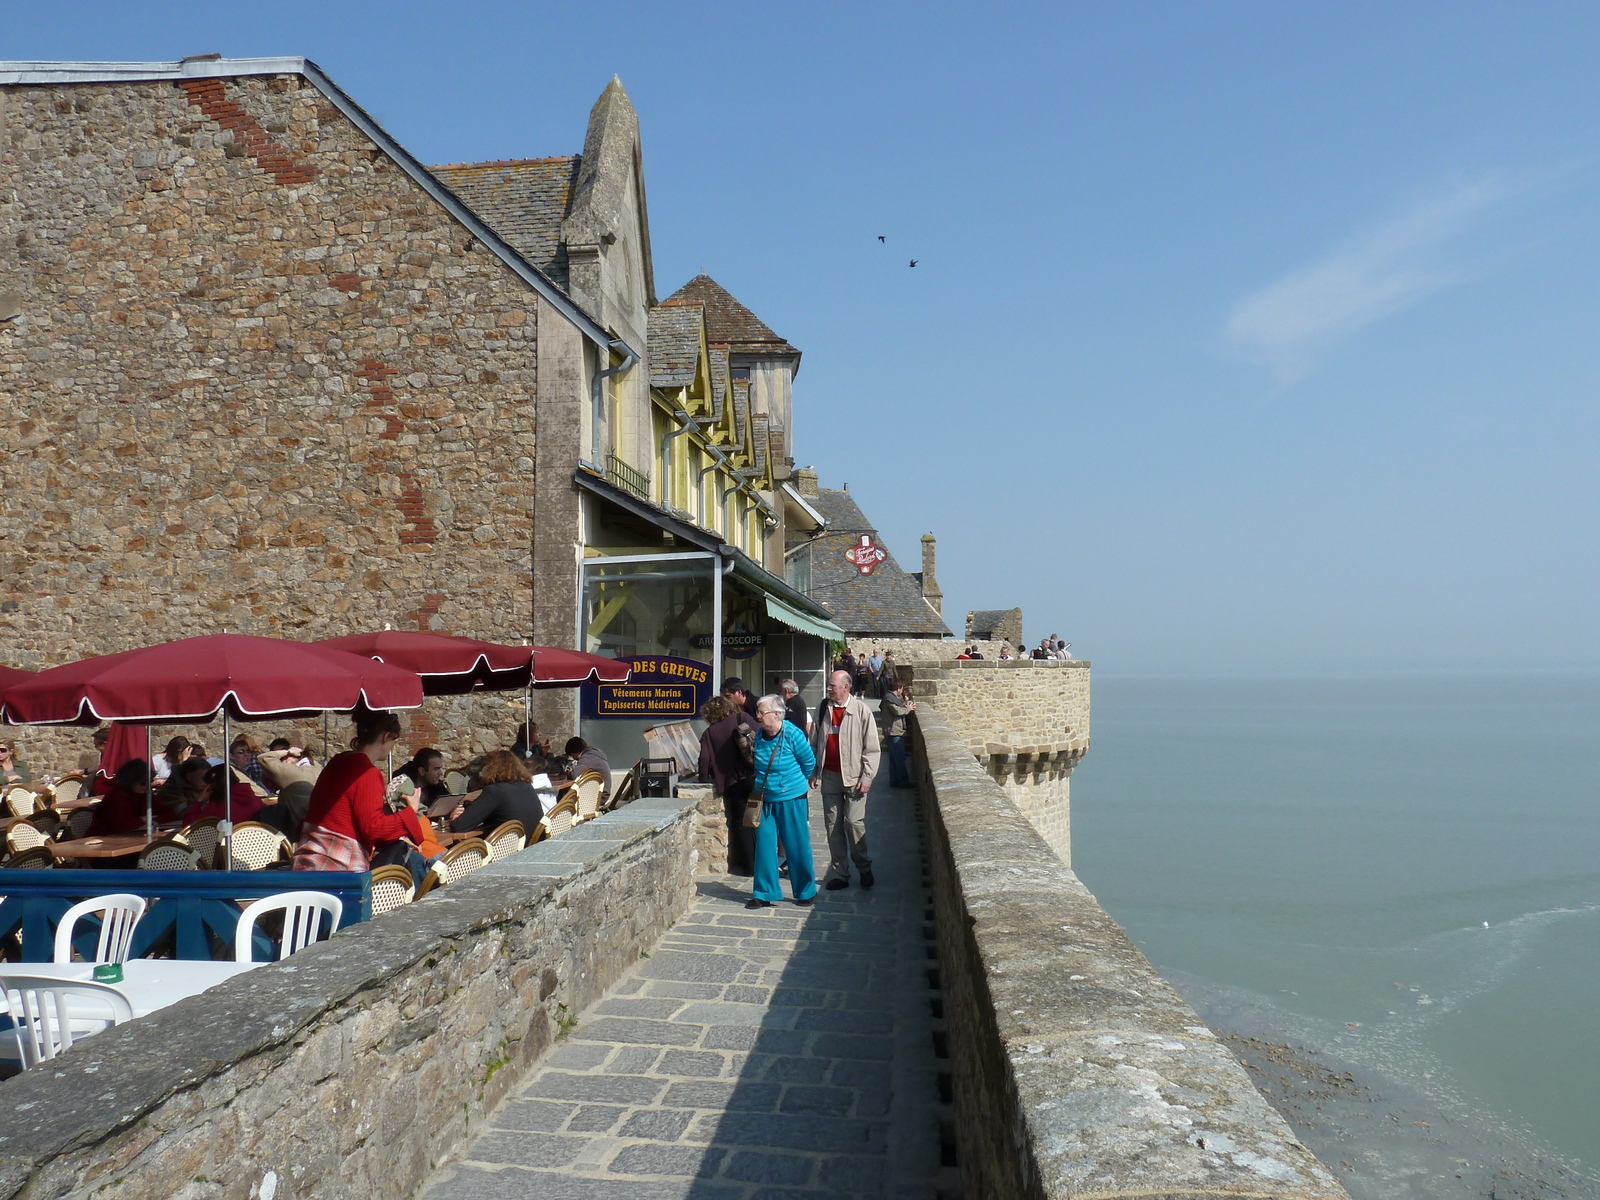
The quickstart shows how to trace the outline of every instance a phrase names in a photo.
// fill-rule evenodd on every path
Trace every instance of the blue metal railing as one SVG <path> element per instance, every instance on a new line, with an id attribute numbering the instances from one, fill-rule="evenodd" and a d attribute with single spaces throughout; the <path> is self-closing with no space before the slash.
<path id="1" fill-rule="evenodd" d="M 290 891 L 306 890 L 330 893 L 344 904 L 340 928 L 371 918 L 371 877 L 369 872 L 309 872 L 281 871 L 225 872 L 161 872 L 134 870 L 69 869 L 28 870 L 0 869 L 0 942 L 20 929 L 22 962 L 49 962 L 53 956 L 55 929 L 62 915 L 77 901 L 111 893 L 131 893 L 151 902 L 135 931 L 130 957 L 142 957 L 170 936 L 174 958 L 194 959 L 231 958 L 242 903 Z M 91 918 L 80 923 L 73 944 L 88 959 L 94 955 L 99 924 Z M 270 944 L 257 930 L 256 957 L 261 959 Z"/>

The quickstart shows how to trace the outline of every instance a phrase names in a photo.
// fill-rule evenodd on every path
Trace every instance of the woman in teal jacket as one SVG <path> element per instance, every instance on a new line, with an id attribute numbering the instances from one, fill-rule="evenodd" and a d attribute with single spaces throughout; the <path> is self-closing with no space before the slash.
<path id="1" fill-rule="evenodd" d="M 793 898 L 798 905 L 809 905 L 817 891 L 808 821 L 808 782 L 816 767 L 814 753 L 803 731 L 785 719 L 785 705 L 781 696 L 767 695 L 758 702 L 756 715 L 761 728 L 754 746 L 755 779 L 751 795 L 762 800 L 762 813 L 755 840 L 753 893 L 747 908 L 767 907 L 782 899 L 777 853 L 780 837 L 786 852 Z"/>

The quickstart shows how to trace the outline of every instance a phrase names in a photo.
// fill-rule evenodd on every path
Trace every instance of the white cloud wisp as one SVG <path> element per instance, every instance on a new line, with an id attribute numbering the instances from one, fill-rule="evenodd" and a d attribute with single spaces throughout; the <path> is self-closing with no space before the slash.
<path id="1" fill-rule="evenodd" d="M 1469 277 L 1470 271 L 1441 262 L 1430 252 L 1472 228 L 1492 208 L 1519 191 L 1492 173 L 1445 196 L 1421 203 L 1370 233 L 1349 239 L 1318 262 L 1293 271 L 1241 300 L 1233 309 L 1225 329 L 1230 342 L 1248 357 L 1268 364 L 1285 383 L 1306 374 L 1320 353 L 1366 326 L 1404 310 L 1429 295 Z"/>

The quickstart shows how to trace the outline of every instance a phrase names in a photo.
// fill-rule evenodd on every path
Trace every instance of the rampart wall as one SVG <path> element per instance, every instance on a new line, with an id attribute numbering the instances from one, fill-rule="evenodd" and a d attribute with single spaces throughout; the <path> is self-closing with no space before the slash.
<path id="1" fill-rule="evenodd" d="M 306 1197 L 406 1196 L 460 1145 L 574 1019 L 662 937 L 691 901 L 697 853 L 691 801 L 640 801 L 478 871 L 438 895 L 347 930 L 280 963 L 264 965 L 206 992 L 85 1041 L 49 1068 L 32 1070 L 2 1084 L 5 1118 L 0 1124 L 0 1199 L 67 1198 L 163 1200 L 171 1196 Z"/>
<path id="2" fill-rule="evenodd" d="M 1185 1200 L 1223 1196 L 1349 1200 L 1339 1183 L 1296 1139 L 1229 1052 L 1147 961 L 973 756 L 966 736 L 941 711 L 920 710 L 911 723 L 915 767 L 929 825 L 931 887 L 951 1060 L 959 1163 L 964 1195 L 1018 1200 L 1121 1197 Z"/>

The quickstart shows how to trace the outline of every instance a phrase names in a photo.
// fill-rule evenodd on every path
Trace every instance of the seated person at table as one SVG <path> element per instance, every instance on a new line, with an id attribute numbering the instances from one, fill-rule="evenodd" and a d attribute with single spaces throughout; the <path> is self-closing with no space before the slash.
<path id="1" fill-rule="evenodd" d="M 192 755 L 193 747 L 187 738 L 180 736 L 170 739 L 164 751 L 153 755 L 151 762 L 156 782 L 161 783 L 169 778 L 178 764 Z"/>
<path id="2" fill-rule="evenodd" d="M 211 786 L 209 776 L 213 769 L 203 759 L 189 758 L 179 762 L 167 780 L 158 790 L 155 800 L 156 818 L 158 822 L 173 822 L 186 823 L 198 817 L 209 799 Z"/>
<path id="3" fill-rule="evenodd" d="M 534 756 L 526 760 L 526 765 L 531 775 L 531 783 L 538 794 L 543 812 L 547 815 L 559 800 L 559 793 L 551 780 L 547 760 L 541 757 Z"/>
<path id="4" fill-rule="evenodd" d="M 400 735 L 400 719 L 390 712 L 360 712 L 356 718 L 351 750 L 335 756 L 323 769 L 315 784 L 294 862 L 295 870 L 368 870 L 375 845 L 407 838 L 419 845 L 425 840 L 415 808 L 421 797 L 413 793 L 402 811 L 389 812 L 385 803 L 386 787 L 383 772 L 376 764 L 387 759 Z"/>
<path id="5" fill-rule="evenodd" d="M 445 766 L 442 752 L 429 746 L 417 751 L 410 760 L 401 766 L 395 773 L 396 778 L 403 776 L 416 785 L 421 794 L 421 806 L 425 808 L 451 793 L 443 781 Z"/>
<path id="6" fill-rule="evenodd" d="M 99 767 L 105 746 L 109 740 L 110 730 L 108 726 L 101 726 L 95 730 L 92 736 L 92 749 L 81 754 L 77 763 L 77 770 L 87 776 L 92 775 Z"/>
<path id="7" fill-rule="evenodd" d="M 477 797 L 458 810 L 451 823 L 452 832 L 489 831 L 508 821 L 520 821 L 529 835 L 542 820 L 545 811 L 528 769 L 516 755 L 501 749 L 488 754 L 479 773 L 479 780 L 483 786 Z"/>
<path id="8" fill-rule="evenodd" d="M 7 784 L 30 782 L 32 778 L 31 771 L 26 764 L 16 757 L 16 747 L 12 741 L 0 739 L 0 780 Z"/>
<path id="9" fill-rule="evenodd" d="M 277 739 L 286 743 L 281 748 L 276 745 L 258 756 L 268 783 L 277 789 L 277 801 L 261 809 L 254 819 L 273 825 L 293 841 L 299 839 L 314 785 L 321 769 L 312 764 L 310 756 L 303 748 L 289 746 L 285 739 Z"/>
<path id="10" fill-rule="evenodd" d="M 220 819 L 230 819 L 235 823 L 254 820 L 264 805 L 263 800 L 249 782 L 235 776 L 231 776 L 231 813 L 227 795 L 223 792 L 226 767 L 219 765 L 210 768 L 207 776 L 210 792 L 206 802 L 186 815 L 189 822 L 205 817 L 216 817 Z"/>
<path id="11" fill-rule="evenodd" d="M 601 796 L 602 807 L 609 798 L 611 791 L 611 771 L 607 757 L 599 748 L 590 745 L 580 737 L 573 737 L 566 743 L 565 752 L 573 761 L 570 771 L 571 777 L 575 780 L 588 770 L 598 771 L 603 780 Z"/>
<path id="12" fill-rule="evenodd" d="M 234 739 L 230 747 L 230 763 L 237 776 L 242 776 L 265 791 L 265 776 L 261 765 L 258 760 L 260 746 L 247 736 L 241 734 Z"/>
<path id="13" fill-rule="evenodd" d="M 395 841 L 376 843 L 371 859 L 372 868 L 387 865 L 400 865 L 411 871 L 414 886 L 420 887 L 430 865 L 445 852 L 446 847 L 439 842 L 431 823 L 420 810 L 416 814 L 422 838 L 414 842 L 409 836 Z M 412 797 L 419 791 L 409 777 L 396 773 L 389 786 L 385 807 L 391 812 L 411 811 Z"/>
<path id="14" fill-rule="evenodd" d="M 510 752 L 524 760 L 537 755 L 548 757 L 550 753 L 550 740 L 548 736 L 543 735 L 537 722 L 520 724 L 516 729 Z"/>
<path id="15" fill-rule="evenodd" d="M 148 763 L 140 757 L 124 763 L 109 781 L 107 790 L 96 808 L 89 833 L 92 837 L 145 832 L 146 827 L 147 789 L 150 781 Z"/>

